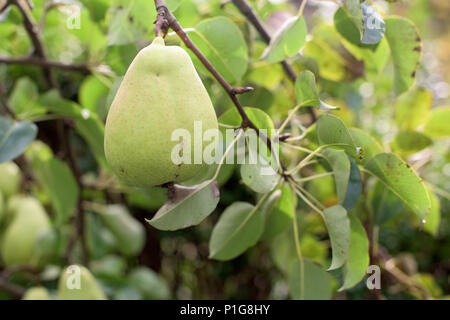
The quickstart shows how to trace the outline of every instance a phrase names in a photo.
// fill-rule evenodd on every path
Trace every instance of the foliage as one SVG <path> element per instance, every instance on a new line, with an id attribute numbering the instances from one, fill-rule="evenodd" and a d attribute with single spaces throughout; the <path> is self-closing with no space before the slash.
<path id="1" fill-rule="evenodd" d="M 94 288 L 90 296 L 114 299 L 221 298 L 324 299 L 337 298 L 440 299 L 449 297 L 448 262 L 450 258 L 449 109 L 448 34 L 448 7 L 441 1 L 414 0 L 408 3 L 377 1 L 248 1 L 271 34 L 270 40 L 253 27 L 254 21 L 238 9 L 239 0 L 222 5 L 220 0 L 174 0 L 165 2 L 193 42 L 228 84 L 236 88 L 252 86 L 254 90 L 236 96 L 253 127 L 246 126 L 235 105 L 202 61 L 170 30 L 165 43 L 186 48 L 211 98 L 222 128 L 235 128 L 238 136 L 223 149 L 227 152 L 236 145 L 245 145 L 254 129 L 274 129 L 267 135 L 279 157 L 265 149 L 264 163 L 210 165 L 194 180 L 169 187 L 169 199 L 166 188 L 133 189 L 121 184 L 108 167 L 103 151 L 104 125 L 108 109 L 132 59 L 154 39 L 156 10 L 153 1 L 92 0 L 62 1 L 33 0 L 34 8 L 15 0 L 0 16 L 0 183 L 0 253 L 8 230 L 19 221 L 15 217 L 26 197 L 40 200 L 50 221 L 45 234 L 27 236 L 42 250 L 23 265 L 6 265 L 4 254 L 0 254 L 1 273 L 14 275 L 6 279 L 0 275 L 0 298 L 30 298 L 34 289 L 48 299 L 66 296 L 57 292 L 69 264 L 79 264 Z M 368 265 L 378 265 L 382 271 L 382 290 L 371 291 L 365 287 Z M 260 175 L 261 169 L 271 169 L 274 175 Z M 257 151 L 250 149 L 244 156 L 253 158 Z M 6 281 L 20 289 L 11 290 Z"/>

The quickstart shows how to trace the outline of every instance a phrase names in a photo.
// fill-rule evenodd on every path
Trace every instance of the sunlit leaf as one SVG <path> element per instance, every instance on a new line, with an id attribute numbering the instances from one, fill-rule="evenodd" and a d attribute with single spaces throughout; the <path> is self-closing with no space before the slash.
<path id="1" fill-rule="evenodd" d="M 414 88 L 403 94 L 399 96 L 394 106 L 395 116 L 395 120 L 399 128 L 404 129 L 414 129 L 425 122 L 432 105 L 432 94 L 428 90 L 421 88 Z"/>
<path id="2" fill-rule="evenodd" d="M 204 20 L 195 27 L 195 29 L 188 30 L 188 35 L 200 50 L 208 59 L 225 79 L 232 83 L 239 82 L 245 73 L 247 69 L 248 58 L 247 47 L 242 34 L 238 27 L 230 20 L 224 17 L 217 17 Z M 192 57 L 197 69 L 203 70 L 206 74 L 210 74 L 196 57 Z"/>
<path id="3" fill-rule="evenodd" d="M 422 181 L 413 169 L 394 154 L 384 153 L 380 153 L 368 161 L 365 165 L 365 169 L 381 181 L 408 207 L 422 220 L 425 219 L 430 211 L 430 199 Z"/>
<path id="4" fill-rule="evenodd" d="M 415 80 L 415 76 L 418 65 L 421 58 L 422 46 L 422 42 L 415 25 L 408 19 L 397 17 L 390 17 L 385 19 L 386 27 L 386 37 L 389 44 L 394 65 L 395 77 L 394 91 L 398 95 L 408 90 L 413 84 Z"/>
<path id="5" fill-rule="evenodd" d="M 433 137 L 446 137 L 450 136 L 450 107 L 440 107 L 438 108 L 434 108 L 431 112 L 428 120 L 426 121 L 424 131 L 427 134 Z"/>
<path id="6" fill-rule="evenodd" d="M 261 58 L 262 60 L 266 60 L 270 62 L 279 62 L 289 57 L 296 55 L 304 45 L 306 40 L 307 28 L 303 17 L 295 16 L 288 19 L 280 28 L 272 38 L 269 45 L 264 52 Z"/>

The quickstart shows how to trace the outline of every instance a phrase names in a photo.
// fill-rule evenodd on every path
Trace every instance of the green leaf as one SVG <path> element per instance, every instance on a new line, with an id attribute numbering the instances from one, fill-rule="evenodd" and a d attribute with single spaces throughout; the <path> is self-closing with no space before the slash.
<path id="1" fill-rule="evenodd" d="M 383 149 L 380 143 L 372 136 L 368 133 L 360 129 L 356 128 L 348 128 L 349 132 L 354 142 L 357 146 L 361 147 L 362 153 L 362 159 L 360 158 L 358 159 L 364 164 L 371 158 L 376 155 L 383 152 Z"/>
<path id="2" fill-rule="evenodd" d="M 312 58 L 317 62 L 320 74 L 320 78 L 338 82 L 348 79 L 349 75 L 348 68 L 346 61 L 340 53 L 342 44 L 337 33 L 333 26 L 324 25 L 317 27 L 314 31 L 312 40 L 307 42 L 303 50 L 304 56 Z"/>
<path id="3" fill-rule="evenodd" d="M 230 260 L 238 256 L 257 243 L 263 231 L 264 225 L 263 219 L 259 210 L 254 206 L 245 202 L 236 202 L 227 207 L 220 217 L 212 232 L 209 245 L 210 257 L 217 260 Z"/>
<path id="4" fill-rule="evenodd" d="M 385 153 L 381 153 L 369 160 L 364 166 L 367 171 L 379 179 L 408 207 L 422 220 L 426 218 L 430 210 L 430 200 L 422 180 L 418 177 L 417 173 L 404 162 L 394 154 Z"/>
<path id="5" fill-rule="evenodd" d="M 99 103 L 101 98 L 107 95 L 109 88 L 97 77 L 92 75 L 85 78 L 82 83 L 79 92 L 79 101 L 82 106 L 90 111 L 97 112 Z"/>
<path id="6" fill-rule="evenodd" d="M 133 217 L 126 207 L 118 204 L 101 206 L 101 210 L 98 211 L 105 225 L 114 236 L 119 252 L 126 256 L 136 256 L 141 252 L 145 244 L 145 229 L 143 225 Z"/>
<path id="7" fill-rule="evenodd" d="M 344 149 L 350 156 L 355 157 L 359 155 L 360 151 L 355 144 L 352 137 L 344 123 L 338 118 L 332 115 L 326 114 L 320 116 L 317 122 L 317 134 L 319 141 L 320 145 L 331 144 L 343 144 L 343 146 L 338 146 L 332 148 Z"/>
<path id="8" fill-rule="evenodd" d="M 398 95 L 408 90 L 413 85 L 417 68 L 421 58 L 422 47 L 422 43 L 416 27 L 411 21 L 404 18 L 396 17 L 391 17 L 386 19 L 386 35 L 391 51 L 391 55 L 393 60 L 395 75 L 394 92 Z"/>
<path id="9" fill-rule="evenodd" d="M 344 4 L 345 8 L 355 27 L 359 33 L 359 37 L 360 39 L 364 31 L 364 18 L 362 10 L 360 3 L 360 0 L 344 0 Z"/>
<path id="10" fill-rule="evenodd" d="M 14 159 L 23 153 L 28 146 L 36 137 L 38 130 L 37 126 L 31 122 L 16 122 L 0 116 L 0 163 L 2 163 Z"/>
<path id="11" fill-rule="evenodd" d="M 292 263 L 289 279 L 289 290 L 292 298 L 299 300 L 327 300 L 331 299 L 332 292 L 331 287 L 331 277 L 325 270 L 308 259 L 304 259 L 301 261 L 297 259 Z"/>
<path id="12" fill-rule="evenodd" d="M 127 8 L 122 8 L 117 11 L 109 25 L 108 32 L 108 46 L 119 45 L 123 45 L 133 43 L 138 39 L 144 37 L 144 33 L 135 26 L 130 20 L 129 9 Z"/>
<path id="13" fill-rule="evenodd" d="M 128 280 L 130 284 L 137 288 L 146 299 L 150 299 L 161 300 L 170 298 L 170 289 L 168 284 L 166 280 L 157 273 L 151 269 L 146 267 L 141 266 L 132 270 L 128 276 Z"/>
<path id="14" fill-rule="evenodd" d="M 102 167 L 106 168 L 108 167 L 105 156 L 104 151 L 104 125 L 98 118 L 95 114 L 90 113 L 86 113 L 84 117 L 81 117 L 75 120 L 75 129 L 80 135 L 87 142 L 97 161 Z"/>
<path id="15" fill-rule="evenodd" d="M 427 188 L 428 194 L 430 198 L 431 208 L 430 212 L 426 219 L 424 226 L 424 230 L 428 232 L 434 236 L 436 236 L 438 232 L 441 219 L 441 210 L 440 201 L 431 188 Z"/>
<path id="16" fill-rule="evenodd" d="M 350 171 L 350 175 L 345 199 L 342 205 L 349 212 L 357 203 L 359 197 L 362 191 L 362 182 L 361 178 L 360 171 L 356 163 L 350 157 L 349 159 L 351 166 Z"/>
<path id="17" fill-rule="evenodd" d="M 424 149 L 432 144 L 432 140 L 423 134 L 419 132 L 410 130 L 407 130 L 398 132 L 392 144 L 393 150 L 399 150 L 407 155 L 412 154 Z"/>
<path id="18" fill-rule="evenodd" d="M 249 107 L 243 107 L 248 117 L 255 125 L 258 129 L 267 131 L 265 135 L 272 139 L 275 127 L 271 118 L 267 113 L 257 108 Z M 242 119 L 239 113 L 236 108 L 231 108 L 224 113 L 219 117 L 218 122 L 226 125 L 231 126 L 239 127 L 242 123 Z"/>
<path id="19" fill-rule="evenodd" d="M 294 201 L 295 197 L 293 196 L 292 189 L 287 185 L 283 185 L 280 189 L 275 191 L 266 201 L 264 205 L 261 209 L 261 211 L 264 221 L 264 232 L 261 238 L 264 239 L 271 239 L 282 232 L 291 224 L 294 217 Z"/>
<path id="20" fill-rule="evenodd" d="M 394 106 L 395 114 L 395 120 L 397 124 L 400 129 L 405 129 L 413 130 L 426 121 L 429 112 L 432 104 L 432 96 L 431 92 L 425 89 L 421 88 L 415 88 L 399 96 Z"/>
<path id="21" fill-rule="evenodd" d="M 45 113 L 45 109 L 39 107 L 36 103 L 39 96 L 37 85 L 30 79 L 26 77 L 22 77 L 16 81 L 14 88 L 9 98 L 9 102 L 12 109 L 19 119 L 30 119 L 38 115 Z"/>
<path id="22" fill-rule="evenodd" d="M 312 106 L 319 106 L 320 102 L 316 86 L 315 77 L 313 73 L 307 70 L 299 74 L 296 79 L 295 84 L 295 89 L 297 100 L 297 104 Z"/>
<path id="23" fill-rule="evenodd" d="M 328 230 L 329 235 L 332 249 L 332 261 L 331 265 L 328 270 L 333 270 L 338 268 L 342 266 L 345 262 L 347 258 L 347 254 L 349 249 L 350 233 L 350 221 L 347 215 L 345 208 L 340 205 L 337 205 L 327 208 L 323 211 L 323 217 Z"/>
<path id="24" fill-rule="evenodd" d="M 266 60 L 273 63 L 279 62 L 297 54 L 304 45 L 306 41 L 307 29 L 304 19 L 300 16 L 295 16 L 288 19 L 275 34 L 272 38 L 269 45 L 265 50 L 260 59 L 262 60 Z"/>
<path id="25" fill-rule="evenodd" d="M 38 157 L 33 160 L 33 167 L 40 183 L 44 188 L 48 195 L 53 208 L 56 214 L 56 221 L 57 225 L 61 225 L 68 221 L 71 215 L 75 209 L 79 193 L 79 188 L 71 171 L 65 163 L 56 158 L 52 158 L 44 160 L 38 158 Z"/>
<path id="26" fill-rule="evenodd" d="M 246 157 L 245 163 L 240 166 L 240 172 L 244 184 L 257 193 L 267 193 L 273 190 L 276 186 L 278 182 L 279 176 L 272 165 L 275 163 L 275 159 L 269 159 L 264 153 L 263 148 L 258 148 L 260 141 L 257 136 L 253 131 L 254 139 L 250 139 L 257 143 L 248 143 L 248 154 Z"/>
<path id="27" fill-rule="evenodd" d="M 156 13 L 154 1 L 139 1 L 115 0 L 114 7 L 109 10 L 106 21 L 108 27 L 108 45 L 122 45 L 130 43 L 135 43 L 139 40 L 142 40 L 151 29 L 149 27 L 149 17 L 155 18 Z M 169 6 L 175 4 L 176 0 L 169 4 Z"/>
<path id="28" fill-rule="evenodd" d="M 424 132 L 430 136 L 435 137 L 446 137 L 450 136 L 450 125 L 449 127 L 450 119 L 450 106 L 448 107 L 441 107 L 432 109 L 429 117 L 425 124 Z"/>
<path id="29" fill-rule="evenodd" d="M 236 83 L 240 81 L 247 69 L 248 60 L 247 45 L 241 32 L 237 26 L 230 20 L 224 17 L 217 17 L 204 20 L 200 23 L 192 30 L 186 30 L 189 36 L 195 44 L 214 66 L 221 75 L 230 83 Z M 209 75 L 209 73 L 196 57 L 192 59 L 198 70 L 202 70 Z M 194 54 L 188 52 L 191 56 Z"/>
<path id="30" fill-rule="evenodd" d="M 351 165 L 349 159 L 344 151 L 340 150 L 326 149 L 321 152 L 325 157 L 333 170 L 336 189 L 337 196 L 339 204 L 343 204 L 345 200 L 350 176 L 350 171 Z"/>
<path id="31" fill-rule="evenodd" d="M 363 279 L 366 273 L 367 268 L 369 265 L 369 242 L 364 228 L 358 218 L 353 214 L 349 214 L 350 220 L 350 244 L 346 263 L 344 269 L 344 282 L 342 286 L 339 290 L 340 291 L 351 288 Z"/>
<path id="32" fill-rule="evenodd" d="M 383 183 L 378 180 L 374 185 L 370 191 L 368 201 L 370 205 L 371 211 L 373 214 L 375 223 L 380 226 L 388 221 L 402 212 L 405 208 L 403 204 L 400 200 L 390 189 L 386 188 L 384 183 Z"/>
<path id="33" fill-rule="evenodd" d="M 38 100 L 37 103 L 44 108 L 54 114 L 59 115 L 62 117 L 81 117 L 81 107 L 74 102 L 62 98 L 56 89 L 52 89 L 41 95 Z"/>
<path id="34" fill-rule="evenodd" d="M 218 186 L 215 181 L 210 180 L 193 187 L 187 187 L 175 185 L 169 196 L 169 200 L 162 206 L 151 220 L 146 221 L 154 227 L 161 230 L 176 230 L 186 228 L 200 223 L 210 214 L 214 211 L 220 199 Z"/>

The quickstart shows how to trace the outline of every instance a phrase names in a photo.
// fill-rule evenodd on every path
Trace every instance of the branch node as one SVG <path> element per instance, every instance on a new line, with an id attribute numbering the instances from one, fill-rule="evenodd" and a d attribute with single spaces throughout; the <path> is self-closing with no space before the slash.
<path id="1" fill-rule="evenodd" d="M 237 88 L 233 88 L 231 89 L 231 93 L 234 95 L 241 94 L 252 91 L 255 89 L 252 87 L 239 87 Z"/>

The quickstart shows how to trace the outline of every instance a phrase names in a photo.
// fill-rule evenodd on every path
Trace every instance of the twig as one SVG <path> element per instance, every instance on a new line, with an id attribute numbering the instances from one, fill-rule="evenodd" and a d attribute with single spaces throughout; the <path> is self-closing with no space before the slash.
<path id="1" fill-rule="evenodd" d="M 7 93 L 2 83 L 0 83 L 0 99 L 7 113 L 14 119 L 16 119 L 16 116 L 11 107 L 9 103 Z"/>
<path id="2" fill-rule="evenodd" d="M 17 285 L 0 280 L 0 290 L 2 290 L 10 294 L 16 298 L 20 299 L 24 294 L 25 293 L 25 289 L 24 288 Z"/>
<path id="3" fill-rule="evenodd" d="M 165 35 L 169 27 L 176 33 L 183 42 L 196 56 L 207 69 L 221 85 L 225 90 L 236 107 L 242 119 L 242 123 L 241 126 L 243 129 L 248 128 L 254 129 L 260 139 L 264 141 L 270 150 L 273 150 L 271 140 L 264 135 L 260 131 L 248 117 L 243 107 L 235 95 L 253 90 L 249 87 L 241 88 L 235 88 L 231 86 L 215 68 L 211 63 L 202 53 L 192 41 L 183 29 L 166 5 L 164 0 L 154 0 L 158 16 L 155 22 L 155 32 L 158 36 L 161 30 Z M 284 166 L 281 162 L 281 167 L 283 172 L 286 170 Z"/>
<path id="4" fill-rule="evenodd" d="M 33 275 L 36 284 L 39 284 L 40 280 L 36 270 L 29 266 L 25 265 L 18 265 L 3 270 L 0 276 L 0 289 L 10 294 L 16 298 L 20 298 L 25 294 L 26 289 L 22 287 L 15 284 L 9 283 L 7 281 L 9 277 L 13 274 L 17 272 L 24 271 L 28 272 Z"/>
<path id="5" fill-rule="evenodd" d="M 43 60 L 47 60 L 42 40 L 40 36 L 38 28 L 34 22 L 27 9 L 23 5 L 21 1 L 16 0 L 12 0 L 12 3 L 17 6 L 22 15 L 25 28 L 28 34 L 33 45 L 34 51 L 34 55 L 42 59 Z M 51 73 L 51 68 L 47 66 L 42 66 L 43 73 L 48 85 L 52 88 L 58 88 L 57 84 Z"/>
<path id="6" fill-rule="evenodd" d="M 91 72 L 88 66 L 84 64 L 68 64 L 60 62 L 55 61 L 51 61 L 36 57 L 30 56 L 31 57 L 16 58 L 0 57 L 0 63 L 9 64 L 33 65 L 42 66 L 40 67 L 56 68 L 64 70 L 76 71 L 87 74 Z"/>
<path id="7" fill-rule="evenodd" d="M 232 0 L 233 3 L 238 9 L 248 20 L 255 28 L 266 43 L 269 44 L 271 40 L 271 36 L 263 25 L 262 21 L 259 18 L 257 14 L 251 6 L 246 0 Z M 297 77 L 295 72 L 293 68 L 284 60 L 280 62 L 286 74 L 294 84 Z M 312 123 L 316 122 L 317 117 L 314 111 L 313 107 L 306 107 L 311 117 Z"/>

